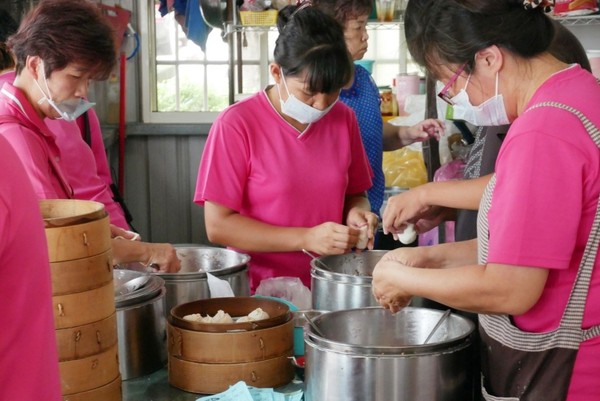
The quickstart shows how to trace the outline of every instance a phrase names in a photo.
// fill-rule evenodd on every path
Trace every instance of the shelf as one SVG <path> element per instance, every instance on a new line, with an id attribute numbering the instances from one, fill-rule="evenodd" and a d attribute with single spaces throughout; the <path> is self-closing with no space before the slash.
<path id="1" fill-rule="evenodd" d="M 575 26 L 596 25 L 600 25 L 600 14 L 596 13 L 596 14 L 582 16 L 564 17 L 555 17 L 555 19 L 565 26 Z"/>

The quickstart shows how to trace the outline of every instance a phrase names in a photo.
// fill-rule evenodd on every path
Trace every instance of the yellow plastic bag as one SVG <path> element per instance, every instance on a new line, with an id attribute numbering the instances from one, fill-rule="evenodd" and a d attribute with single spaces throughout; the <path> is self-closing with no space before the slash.
<path id="1" fill-rule="evenodd" d="M 410 149 L 408 146 L 395 151 L 389 152 L 384 152 L 382 165 L 385 177 L 385 187 L 391 187 L 412 188 L 427 182 L 427 172 L 422 153 L 421 151 Z"/>

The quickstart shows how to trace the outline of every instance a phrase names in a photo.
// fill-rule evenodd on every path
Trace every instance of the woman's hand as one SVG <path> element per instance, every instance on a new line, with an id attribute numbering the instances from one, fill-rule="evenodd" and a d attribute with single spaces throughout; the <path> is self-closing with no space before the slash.
<path id="1" fill-rule="evenodd" d="M 409 145 L 415 142 L 421 142 L 433 137 L 439 140 L 441 135 L 444 131 L 444 125 L 441 120 L 433 119 L 426 119 L 417 124 L 410 127 L 400 127 L 398 131 L 399 139 L 403 146 Z"/>
<path id="2" fill-rule="evenodd" d="M 427 204 L 423 201 L 422 190 L 421 186 L 388 198 L 386 206 L 384 211 L 382 220 L 384 234 L 390 233 L 394 234 L 401 233 L 406 226 L 406 223 L 414 223 L 422 216 L 427 216 L 431 211 L 431 206 Z"/>
<path id="3" fill-rule="evenodd" d="M 132 231 L 126 230 L 122 228 L 112 224 L 110 224 L 111 236 L 111 238 L 119 238 L 134 241 L 139 241 L 141 240 L 141 236 L 137 233 Z"/>
<path id="4" fill-rule="evenodd" d="M 177 256 L 175 249 L 171 244 L 165 243 L 149 243 L 137 241 L 132 241 L 121 238 L 114 238 L 112 241 L 113 261 L 113 265 L 132 263 L 138 262 L 143 264 L 148 267 L 152 267 L 162 272 L 175 273 L 179 271 L 181 267 L 181 263 Z"/>
<path id="5" fill-rule="evenodd" d="M 366 246 L 358 248 L 363 249 L 368 249 L 372 250 L 374 247 L 374 242 L 375 236 L 379 222 L 379 218 L 375 213 L 359 208 L 353 208 L 348 213 L 346 222 L 348 226 L 359 230 L 359 233 L 356 244 L 355 242 L 352 247 L 357 247 L 358 243 L 360 242 L 361 236 L 365 234 L 362 230 L 366 230 L 366 234 L 367 241 Z"/>
<path id="6" fill-rule="evenodd" d="M 320 255 L 336 255 L 343 254 L 351 250 L 356 244 L 359 238 L 360 229 L 349 227 L 341 224 L 330 222 L 326 222 L 311 228 L 307 230 L 303 242 L 305 244 L 302 248 L 311 251 Z"/>

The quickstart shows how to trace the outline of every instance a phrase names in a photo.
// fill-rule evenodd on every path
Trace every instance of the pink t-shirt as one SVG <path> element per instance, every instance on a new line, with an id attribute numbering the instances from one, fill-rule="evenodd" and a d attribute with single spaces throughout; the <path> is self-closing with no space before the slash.
<path id="1" fill-rule="evenodd" d="M 125 229 L 129 229 L 121 206 L 113 200 L 113 195 L 110 186 L 112 181 L 106 155 L 102 134 L 97 116 L 91 108 L 88 112 L 91 141 L 91 147 L 84 141 L 81 131 L 76 122 L 65 121 L 61 119 L 44 119 L 47 128 L 52 134 L 53 139 L 49 138 L 51 148 L 57 146 L 60 160 L 60 167 L 66 181 L 73 191 L 72 197 L 76 199 L 97 201 L 104 204 L 112 224 L 116 225 Z M 42 188 L 49 181 L 41 179 L 37 181 L 36 186 L 41 187 L 36 192 L 44 198 L 58 197 L 61 193 Z M 15 73 L 11 71 L 0 75 L 0 89 L 5 81 L 10 84 L 14 81 Z M 7 93 L 14 93 L 19 102 L 23 103 L 19 91 L 15 92 L 15 88 L 11 85 L 7 87 Z M 9 100 L 5 96 L 0 96 L 1 101 Z M 30 166 L 29 171 L 34 171 L 35 166 Z"/>
<path id="2" fill-rule="evenodd" d="M 600 152 L 577 117 L 566 111 L 549 107 L 524 112 L 512 125 L 500 150 L 496 165 L 496 183 L 489 215 L 489 246 L 488 263 L 541 267 L 550 270 L 546 286 L 538 303 L 524 315 L 514 317 L 515 324 L 522 330 L 534 332 L 547 332 L 557 327 L 567 302 L 591 227 L 600 192 Z M 548 79 L 533 96 L 528 107 L 544 101 L 556 101 L 578 109 L 600 128 L 600 87 L 591 74 L 574 65 Z M 574 401 L 597 400 L 600 393 L 600 338 L 595 338 L 582 344 L 577 360 L 568 400 Z M 584 316 L 583 328 L 600 324 L 600 257 L 597 257 Z"/>
<path id="3" fill-rule="evenodd" d="M 0 137 L 0 241 L 0 268 L 1 272 L 0 291 L 2 298 L 0 305 L 0 315 L 5 322 L 2 326 L 0 337 L 0 400 L 37 401 L 41 400 L 58 401 L 62 399 L 59 376 L 58 357 L 53 315 L 50 270 L 46 240 L 38 203 L 19 158 L 4 138 Z"/>
<path id="4" fill-rule="evenodd" d="M 341 223 L 343 219 L 344 200 L 346 195 L 364 192 L 371 186 L 372 173 L 365 154 L 355 116 L 351 110 L 340 101 L 321 119 L 308 127 L 302 135 L 278 114 L 263 91 L 230 107 L 220 114 L 211 128 L 200 164 L 194 201 L 202 206 L 207 200 L 237 211 L 241 214 L 269 224 L 290 227 L 312 227 L 328 221 Z M 301 252 L 260 253 L 247 252 L 251 257 L 250 267 L 251 287 L 253 292 L 262 279 L 281 276 L 291 276 L 300 277 L 305 285 L 310 286 L 310 258 Z"/>

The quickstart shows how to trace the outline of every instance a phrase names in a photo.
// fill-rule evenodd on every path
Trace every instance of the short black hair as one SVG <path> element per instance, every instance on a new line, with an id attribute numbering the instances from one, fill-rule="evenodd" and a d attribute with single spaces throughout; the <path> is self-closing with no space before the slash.
<path id="1" fill-rule="evenodd" d="M 278 17 L 279 36 L 276 41 L 274 52 L 274 61 L 279 64 L 286 76 L 296 76 L 305 73 L 307 89 L 314 93 L 332 93 L 340 90 L 350 82 L 354 73 L 354 69 L 352 59 L 347 49 L 341 25 L 334 18 L 311 6 L 302 5 L 298 6 L 288 6 L 280 10 Z"/>

